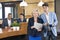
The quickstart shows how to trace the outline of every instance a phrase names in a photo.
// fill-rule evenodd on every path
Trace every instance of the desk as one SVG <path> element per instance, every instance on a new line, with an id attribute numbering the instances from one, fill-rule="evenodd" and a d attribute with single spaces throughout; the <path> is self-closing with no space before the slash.
<path id="1" fill-rule="evenodd" d="M 3 33 L 0 34 L 0 39 L 12 36 L 22 35 L 27 34 L 27 27 L 26 22 L 25 24 L 24 22 L 25 26 L 23 25 L 19 31 L 14 31 L 8 32 L 8 30 L 4 29 L 3 28 Z"/>

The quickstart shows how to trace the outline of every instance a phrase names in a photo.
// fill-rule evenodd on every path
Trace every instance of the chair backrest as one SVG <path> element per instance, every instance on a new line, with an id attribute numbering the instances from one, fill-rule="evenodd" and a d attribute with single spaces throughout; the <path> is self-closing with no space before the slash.
<path id="1" fill-rule="evenodd" d="M 0 24 L 2 24 L 3 20 L 0 20 Z"/>
<path id="2" fill-rule="evenodd" d="M 25 17 L 27 22 L 28 22 L 29 18 L 33 17 L 30 15 L 26 15 Z"/>
<path id="3" fill-rule="evenodd" d="M 20 25 L 21 29 L 27 29 L 27 27 L 28 23 L 26 22 L 21 22 Z"/>
<path id="4" fill-rule="evenodd" d="M 2 28 L 2 26 L 3 20 L 0 20 L 0 28 Z"/>

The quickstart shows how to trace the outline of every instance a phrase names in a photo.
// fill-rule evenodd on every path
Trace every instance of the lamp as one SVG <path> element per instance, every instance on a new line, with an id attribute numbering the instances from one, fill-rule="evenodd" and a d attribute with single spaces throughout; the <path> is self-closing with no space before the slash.
<path id="1" fill-rule="evenodd" d="M 26 2 L 23 0 L 20 4 L 20 6 L 24 7 L 23 8 L 24 18 L 25 16 L 25 6 L 28 6 L 27 2 Z"/>
<path id="2" fill-rule="evenodd" d="M 20 6 L 28 6 L 27 2 L 26 2 L 23 0 L 20 4 Z"/>
<path id="3" fill-rule="evenodd" d="M 42 0 L 38 3 L 38 6 L 41 6 L 45 3 L 43 2 L 42 1 Z"/>

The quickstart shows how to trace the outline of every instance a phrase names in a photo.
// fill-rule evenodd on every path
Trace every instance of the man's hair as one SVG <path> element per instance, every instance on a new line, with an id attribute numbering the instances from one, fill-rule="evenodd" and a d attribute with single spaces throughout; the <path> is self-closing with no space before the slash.
<path id="1" fill-rule="evenodd" d="M 46 2 L 41 6 L 47 6 L 48 7 L 49 6 L 47 2 Z"/>
<path id="2" fill-rule="evenodd" d="M 12 15 L 10 12 L 8 15 Z"/>
<path id="3" fill-rule="evenodd" d="M 24 16 L 24 14 L 22 12 L 20 15 Z"/>

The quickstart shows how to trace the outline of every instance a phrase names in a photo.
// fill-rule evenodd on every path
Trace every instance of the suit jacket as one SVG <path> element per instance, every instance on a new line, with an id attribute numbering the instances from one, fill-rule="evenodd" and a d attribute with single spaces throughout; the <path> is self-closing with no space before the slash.
<path id="1" fill-rule="evenodd" d="M 57 32 L 56 27 L 58 22 L 57 18 L 56 13 L 52 12 L 49 12 L 49 24 L 53 24 L 54 22 L 54 27 L 51 27 L 52 33 L 56 36 L 57 36 Z M 47 21 L 45 13 L 43 13 L 43 14 L 39 16 L 43 19 L 44 23 L 47 23 Z M 44 34 L 46 37 L 47 35 L 47 29 Z"/>
<path id="2" fill-rule="evenodd" d="M 2 26 L 3 27 L 7 26 L 8 28 L 8 21 L 6 17 L 3 21 Z M 13 17 L 11 20 L 11 23 L 13 23 L 14 19 L 13 21 Z"/>
<path id="3" fill-rule="evenodd" d="M 35 29 L 31 29 L 31 26 L 34 26 L 34 17 L 33 17 L 29 19 L 28 24 L 28 35 L 35 36 L 40 36 L 40 32 L 39 32 Z M 43 20 L 41 18 L 37 18 L 37 22 L 40 23 L 44 24 L 43 23 Z"/>
<path id="4" fill-rule="evenodd" d="M 22 22 L 21 19 L 20 18 L 18 19 L 17 20 L 18 23 L 23 22 L 27 22 L 26 21 L 25 17 Z"/>

